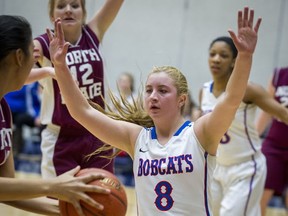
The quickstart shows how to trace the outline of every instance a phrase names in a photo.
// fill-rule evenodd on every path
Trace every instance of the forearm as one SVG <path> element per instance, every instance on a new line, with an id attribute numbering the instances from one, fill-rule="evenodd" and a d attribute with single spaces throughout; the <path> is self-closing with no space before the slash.
<path id="1" fill-rule="evenodd" d="M 0 201 L 11 201 L 16 200 L 33 198 L 47 195 L 50 193 L 51 189 L 51 183 L 48 184 L 48 182 L 44 180 L 29 180 L 10 178 L 0 178 Z"/>
<path id="2" fill-rule="evenodd" d="M 235 64 L 234 69 L 227 84 L 225 92 L 226 92 L 226 97 L 229 97 L 228 101 L 231 106 L 235 106 L 238 107 L 243 98 L 246 91 L 248 81 L 252 64 L 252 54 L 244 53 L 238 53 L 238 55 Z"/>
<path id="3" fill-rule="evenodd" d="M 280 105 L 278 111 L 273 114 L 273 117 L 282 122 L 288 125 L 288 108 L 287 108 L 282 105 Z"/>
<path id="4" fill-rule="evenodd" d="M 260 112 L 262 113 L 260 113 L 258 118 L 256 122 L 256 129 L 258 132 L 259 136 L 261 136 L 264 132 L 266 128 L 267 128 L 271 121 L 271 116 L 267 113 L 263 111 Z"/>
<path id="5" fill-rule="evenodd" d="M 30 73 L 25 82 L 25 84 L 29 84 L 40 80 L 41 79 L 49 77 L 53 77 L 53 68 L 51 67 L 52 68 L 46 67 L 42 67 L 44 68 L 33 68 Z"/>
<path id="6" fill-rule="evenodd" d="M 8 205 L 25 211 L 32 212 L 36 214 L 47 215 L 52 216 L 56 216 L 60 215 L 58 204 L 58 200 L 54 200 L 47 198 L 44 197 L 42 198 L 29 199 L 25 200 L 13 201 L 3 202 L 3 203 Z"/>
<path id="7" fill-rule="evenodd" d="M 60 87 L 61 95 L 63 96 L 65 104 L 66 104 L 70 114 L 75 118 L 77 115 L 75 114 L 83 113 L 85 109 L 89 108 L 90 106 L 87 100 L 82 93 L 76 83 L 71 74 L 67 65 L 65 64 L 61 65 L 55 66 L 56 77 Z"/>

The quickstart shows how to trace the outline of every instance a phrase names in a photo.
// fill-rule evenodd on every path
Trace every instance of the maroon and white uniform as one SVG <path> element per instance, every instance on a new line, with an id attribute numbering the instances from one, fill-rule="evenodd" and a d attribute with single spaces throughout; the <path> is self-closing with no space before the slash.
<path id="1" fill-rule="evenodd" d="M 44 87 L 43 90 L 41 112 L 41 116 L 42 124 L 47 125 L 46 129 L 42 133 L 42 139 L 41 148 L 43 156 L 41 168 L 43 177 L 52 177 L 63 173 L 79 165 L 83 168 L 92 167 L 103 168 L 113 173 L 113 161 L 100 157 L 111 153 L 111 151 L 95 155 L 91 157 L 86 157 L 104 144 L 89 132 L 75 120 L 70 115 L 64 101 L 61 95 L 57 81 L 51 78 L 47 78 L 40 81 L 40 84 Z M 69 68 L 80 89 L 87 99 L 97 103 L 103 107 L 104 103 L 100 96 L 104 94 L 104 81 L 103 62 L 99 50 L 99 41 L 94 32 L 86 25 L 82 27 L 82 34 L 76 44 L 70 46 L 66 57 L 66 61 Z M 40 43 L 42 47 L 44 56 L 50 60 L 49 49 L 49 40 L 47 34 L 43 34 L 36 38 Z"/>
<path id="2" fill-rule="evenodd" d="M 276 194 L 281 194 L 286 186 L 288 186 L 288 135 L 287 137 L 288 130 L 288 126 L 285 124 L 273 118 L 271 126 L 268 132 L 262 145 L 262 151 L 266 157 L 267 165 L 267 176 L 265 186 L 266 189 L 270 189 L 274 190 Z M 275 89 L 275 93 L 274 98 L 280 103 L 284 106 L 288 108 L 288 67 L 284 68 L 279 68 L 275 69 L 273 78 L 272 83 Z"/>
<path id="3" fill-rule="evenodd" d="M 10 109 L 5 99 L 3 97 L 0 101 L 0 147 L 0 166 L 5 163 L 11 152 L 12 146 L 12 126 L 13 128 L 12 122 L 12 118 Z"/>

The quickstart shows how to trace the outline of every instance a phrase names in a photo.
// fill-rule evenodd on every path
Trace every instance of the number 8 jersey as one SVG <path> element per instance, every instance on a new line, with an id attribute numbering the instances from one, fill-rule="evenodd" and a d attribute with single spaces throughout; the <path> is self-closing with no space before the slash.
<path id="1" fill-rule="evenodd" d="M 208 154 L 202 147 L 195 135 L 192 122 L 188 121 L 183 124 L 169 141 L 164 146 L 157 141 L 157 136 L 155 127 L 149 128 L 143 128 L 139 135 L 135 145 L 133 172 L 135 177 L 138 215 L 142 216 L 153 215 L 167 215 L 172 216 L 195 215 L 199 216 L 206 215 L 211 215 L 210 200 L 210 188 L 211 180 L 215 164 L 215 157 Z"/>

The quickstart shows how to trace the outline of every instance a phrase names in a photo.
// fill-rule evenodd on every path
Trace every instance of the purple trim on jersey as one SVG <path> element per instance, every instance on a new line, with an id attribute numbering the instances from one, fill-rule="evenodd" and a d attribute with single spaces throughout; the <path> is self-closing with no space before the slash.
<path id="1" fill-rule="evenodd" d="M 0 102 L 0 165 L 4 164 L 11 153 L 12 141 L 12 118 L 10 109 L 8 104 L 4 98 L 2 98 Z"/>
<path id="2" fill-rule="evenodd" d="M 209 208 L 208 203 L 207 185 L 207 181 L 208 181 L 207 177 L 208 173 L 207 166 L 207 160 L 208 154 L 206 151 L 204 154 L 205 161 L 204 182 L 204 199 L 205 207 L 206 215 L 209 216 L 210 216 Z"/>
<path id="3" fill-rule="evenodd" d="M 178 136 L 187 126 L 191 127 L 192 125 L 191 124 L 191 120 L 190 122 L 189 120 L 185 122 L 176 132 L 173 136 Z"/>
<path id="4" fill-rule="evenodd" d="M 153 127 L 151 129 L 151 139 L 157 139 L 156 129 L 157 128 Z"/>
<path id="5" fill-rule="evenodd" d="M 245 108 L 244 109 L 244 119 L 245 133 L 249 142 L 250 145 L 254 152 L 257 152 L 257 150 L 256 150 L 254 145 L 250 137 L 247 125 L 247 112 L 249 104 L 246 104 Z"/>
<path id="6" fill-rule="evenodd" d="M 250 181 L 249 188 L 249 194 L 248 194 L 245 206 L 244 215 L 245 216 L 247 215 L 249 201 L 251 197 L 251 194 L 253 189 L 253 185 L 254 177 L 256 176 L 257 168 L 257 162 L 255 160 L 254 155 L 252 155 L 252 160 L 254 163 L 254 171 Z"/>
<path id="7" fill-rule="evenodd" d="M 209 89 L 210 93 L 213 93 L 214 82 L 211 82 L 210 87 L 210 91 Z"/>
<path id="8" fill-rule="evenodd" d="M 173 136 L 177 136 L 181 134 L 180 133 L 188 126 L 191 127 L 191 121 L 187 120 L 189 121 L 185 121 L 177 131 L 175 132 Z M 156 129 L 157 128 L 153 127 L 151 129 L 151 139 L 157 139 Z"/>

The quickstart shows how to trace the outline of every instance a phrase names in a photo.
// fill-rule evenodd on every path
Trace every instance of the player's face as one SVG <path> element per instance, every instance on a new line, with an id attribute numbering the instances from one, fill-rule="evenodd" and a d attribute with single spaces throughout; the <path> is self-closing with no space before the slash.
<path id="1" fill-rule="evenodd" d="M 146 110 L 150 117 L 154 120 L 158 117 L 165 116 L 169 118 L 175 116 L 175 113 L 180 112 L 179 103 L 179 98 L 177 94 L 177 90 L 171 77 L 169 77 L 164 71 L 159 73 L 153 73 L 148 77 L 145 88 L 144 101 L 144 105 Z"/>
<path id="2" fill-rule="evenodd" d="M 208 61 L 210 69 L 211 72 L 213 77 L 218 78 L 230 76 L 231 71 L 232 72 L 234 65 L 235 59 L 233 59 L 233 54 L 229 45 L 223 41 L 219 41 L 214 43 L 211 47 L 209 51 L 209 57 Z"/>
<path id="3" fill-rule="evenodd" d="M 130 79 L 129 76 L 125 75 L 123 75 L 119 78 L 118 82 L 118 86 L 120 91 L 125 91 L 123 92 L 131 91 L 131 86 L 132 84 Z"/>
<path id="4" fill-rule="evenodd" d="M 52 22 L 53 21 L 57 18 L 61 18 L 62 24 L 64 31 L 67 28 L 75 26 L 81 26 L 83 23 L 84 16 L 83 13 L 83 9 L 81 5 L 81 1 L 79 0 L 56 0 L 53 15 L 53 17 L 51 17 Z"/>

